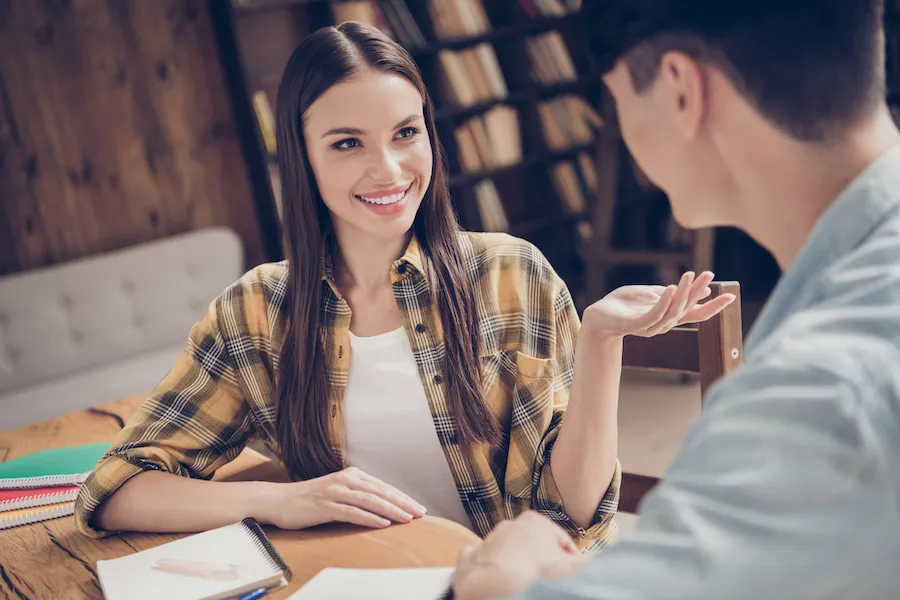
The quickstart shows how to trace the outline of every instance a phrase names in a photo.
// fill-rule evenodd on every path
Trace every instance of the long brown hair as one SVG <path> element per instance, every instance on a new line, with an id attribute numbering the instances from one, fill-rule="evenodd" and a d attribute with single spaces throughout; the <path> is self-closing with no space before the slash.
<path id="1" fill-rule="evenodd" d="M 410 55 L 376 28 L 349 21 L 336 27 L 321 28 L 305 39 L 293 53 L 285 68 L 277 99 L 277 148 L 283 188 L 283 215 L 288 265 L 287 308 L 289 320 L 279 361 L 276 401 L 276 432 L 284 464 L 293 478 L 308 479 L 339 470 L 343 467 L 331 439 L 330 391 L 326 375 L 331 360 L 322 335 L 322 262 L 331 225 L 330 213 L 322 200 L 307 156 L 302 129 L 304 115 L 313 102 L 331 87 L 365 68 L 403 76 L 417 88 L 423 98 L 425 123 L 432 147 L 433 175 L 413 225 L 441 318 L 446 350 L 444 376 L 450 410 L 456 421 L 461 444 L 494 443 L 500 438 L 498 422 L 483 399 L 479 362 L 480 343 L 473 286 L 463 265 L 458 240 L 459 226 L 451 204 L 445 164 L 434 124 L 433 108 L 419 71 Z"/>

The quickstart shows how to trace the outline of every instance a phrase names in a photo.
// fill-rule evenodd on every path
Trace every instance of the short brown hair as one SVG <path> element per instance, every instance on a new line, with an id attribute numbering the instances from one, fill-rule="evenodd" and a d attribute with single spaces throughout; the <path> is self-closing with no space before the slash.
<path id="1" fill-rule="evenodd" d="M 609 71 L 622 58 L 629 69 L 636 91 L 644 91 L 656 80 L 663 56 L 670 51 L 681 51 L 722 71 L 768 120 L 792 136 L 803 141 L 822 141 L 834 138 L 877 106 L 885 98 L 883 0 L 729 0 L 595 0 L 584 3 L 582 23 L 587 41 L 603 72 Z"/>

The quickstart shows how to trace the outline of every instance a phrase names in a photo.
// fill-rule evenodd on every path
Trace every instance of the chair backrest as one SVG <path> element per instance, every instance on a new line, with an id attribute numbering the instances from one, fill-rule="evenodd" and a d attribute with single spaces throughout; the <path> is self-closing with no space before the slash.
<path id="1" fill-rule="evenodd" d="M 719 314 L 698 326 L 676 328 L 665 334 L 651 338 L 626 337 L 624 345 L 623 368 L 634 369 L 660 371 L 700 375 L 701 403 L 711 385 L 717 380 L 740 366 L 743 358 L 741 311 L 740 306 L 740 285 L 736 282 L 717 282 L 710 285 L 712 292 L 710 299 L 729 293 L 736 295 L 736 300 Z M 659 482 L 659 478 L 624 472 L 618 511 L 635 514 L 642 499 Z"/>

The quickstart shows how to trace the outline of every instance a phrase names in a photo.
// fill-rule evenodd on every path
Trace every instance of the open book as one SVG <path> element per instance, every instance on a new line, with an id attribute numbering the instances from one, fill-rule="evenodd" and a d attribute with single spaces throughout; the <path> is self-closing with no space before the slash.
<path id="1" fill-rule="evenodd" d="M 106 600 L 218 600 L 235 598 L 260 588 L 269 589 L 286 585 L 291 577 L 291 572 L 254 519 L 246 519 L 239 523 L 211 530 L 117 559 L 98 561 L 97 571 Z"/>

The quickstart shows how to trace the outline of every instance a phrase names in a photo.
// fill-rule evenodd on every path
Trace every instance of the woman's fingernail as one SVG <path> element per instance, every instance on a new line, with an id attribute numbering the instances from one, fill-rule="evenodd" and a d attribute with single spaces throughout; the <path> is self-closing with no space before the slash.
<path id="1" fill-rule="evenodd" d="M 419 504 L 417 504 L 417 507 L 418 509 L 423 515 L 427 513 L 427 509 L 423 506 Z"/>

